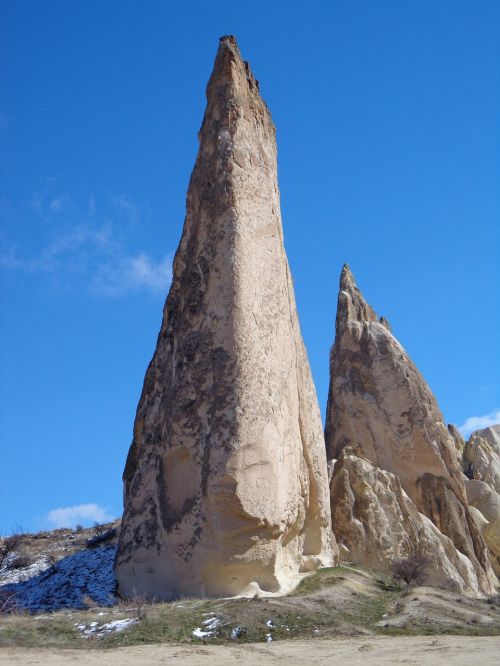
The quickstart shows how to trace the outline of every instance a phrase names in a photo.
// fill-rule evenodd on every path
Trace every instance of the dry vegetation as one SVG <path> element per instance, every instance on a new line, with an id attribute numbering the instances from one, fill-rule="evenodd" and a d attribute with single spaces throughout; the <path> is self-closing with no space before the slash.
<path id="1" fill-rule="evenodd" d="M 30 616 L 16 613 L 3 617 L 0 629 L 0 646 L 105 648 L 151 643 L 242 643 L 301 638 L 352 636 L 437 634 L 500 635 L 500 607 L 494 603 L 469 599 L 447 591 L 422 587 L 411 588 L 407 591 L 392 579 L 364 569 L 344 566 L 322 570 L 304 579 L 295 594 L 287 597 L 252 599 L 188 600 L 169 603 L 147 603 L 139 599 L 110 608 L 92 608 L 82 611 L 68 611 Z M 101 636 L 84 636 L 78 625 L 88 627 L 126 618 L 134 620 L 134 624 L 123 631 Z M 204 628 L 210 618 L 216 618 L 218 626 L 211 636 L 198 639 L 192 636 L 194 628 Z"/>
<path id="2" fill-rule="evenodd" d="M 56 612 L 30 615 L 20 610 L 2 614 L 0 620 L 0 647 L 29 647 L 104 648 L 155 643 L 182 643 L 241 644 L 290 639 L 335 638 L 341 636 L 407 635 L 434 634 L 500 635 L 500 598 L 496 595 L 488 600 L 470 599 L 449 591 L 413 585 L 420 576 L 423 566 L 421 562 L 398 563 L 395 576 L 387 576 L 356 566 L 341 566 L 323 569 L 303 579 L 295 593 L 286 597 L 206 600 L 188 599 L 170 603 L 149 603 L 139 598 L 110 607 L 98 607 L 92 598 L 84 598 L 84 610 L 67 609 Z M 30 535 L 22 535 L 0 540 L 3 558 L 0 574 L 14 571 L 20 558 L 20 573 L 27 562 L 42 558 L 57 562 L 89 547 L 99 548 L 101 544 L 91 540 L 107 535 L 106 530 L 119 527 L 117 523 L 75 531 L 59 530 Z M 106 633 L 105 627 L 120 620 L 127 621 L 125 630 Z M 192 634 L 196 628 L 206 631 L 211 620 L 216 624 L 211 635 L 198 638 Z M 106 538 L 105 547 L 116 542 L 117 534 Z"/>

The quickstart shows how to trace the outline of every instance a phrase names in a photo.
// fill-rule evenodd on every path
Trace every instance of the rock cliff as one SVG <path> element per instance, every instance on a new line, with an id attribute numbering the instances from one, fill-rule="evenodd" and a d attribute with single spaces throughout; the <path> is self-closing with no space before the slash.
<path id="1" fill-rule="evenodd" d="M 429 560 L 425 571 L 427 584 L 442 586 L 455 591 L 468 591 L 474 594 L 480 593 L 477 578 L 470 560 L 459 552 L 449 538 L 441 533 L 431 520 L 421 513 L 402 488 L 399 477 L 376 466 L 347 447 L 342 451 L 336 464 L 331 486 L 332 516 L 336 536 L 341 545 L 340 552 L 341 558 L 359 563 L 374 569 L 389 572 L 393 561 L 418 553 L 425 554 Z"/>
<path id="2" fill-rule="evenodd" d="M 471 479 L 478 479 L 488 484 L 495 492 L 500 494 L 500 425 L 495 425 L 472 433 L 469 439 L 463 448 L 462 457 L 462 468 L 467 477 Z"/>
<path id="3" fill-rule="evenodd" d="M 134 434 L 124 473 L 124 517 L 115 567 L 120 593 L 167 599 L 183 596 L 244 595 L 286 592 L 297 583 L 299 573 L 329 564 L 338 556 L 331 525 L 325 450 L 319 409 L 298 321 L 292 282 L 283 243 L 277 172 L 275 129 L 269 112 L 259 93 L 259 85 L 241 56 L 233 36 L 222 37 L 207 90 L 207 106 L 199 137 L 199 149 L 187 196 L 187 210 L 181 241 L 174 260 L 173 278 L 154 355 L 148 367 L 134 425 Z"/>
<path id="4" fill-rule="evenodd" d="M 337 459 L 348 446 L 351 453 L 365 459 L 374 467 L 370 474 L 384 479 L 385 490 L 375 494 L 382 506 L 393 505 L 389 513 L 395 516 L 399 510 L 408 510 L 408 503 L 394 497 L 395 487 L 399 484 L 414 506 L 414 511 L 430 519 L 440 533 L 449 539 L 457 551 L 453 557 L 447 545 L 447 557 L 454 568 L 453 579 L 459 581 L 461 589 L 471 592 L 491 593 L 496 581 L 483 537 L 469 510 L 463 476 L 458 460 L 459 442 L 447 428 L 435 399 L 419 372 L 390 330 L 386 320 L 378 317 L 362 296 L 349 269 L 346 265 L 341 276 L 337 310 L 335 342 L 331 352 L 330 367 L 331 378 L 327 410 L 325 435 L 328 459 Z M 333 526 L 339 544 L 345 537 L 345 525 L 353 521 L 336 508 L 341 485 L 345 485 L 345 465 L 336 463 L 331 481 Z M 391 519 L 392 528 L 386 531 L 387 538 L 397 540 L 398 530 L 409 531 L 395 519 Z M 414 548 L 425 543 L 422 530 L 410 531 L 414 536 L 408 538 Z M 458 566 L 457 557 L 464 565 L 463 555 L 471 565 Z M 365 550 L 378 548 L 375 539 Z M 369 521 L 372 516 L 368 513 L 364 519 Z M 342 472 L 344 482 L 338 478 Z M 391 548 L 386 548 L 388 558 Z"/>
<path id="5" fill-rule="evenodd" d="M 484 429 L 473 432 L 463 449 L 462 466 L 465 474 L 470 480 L 465 482 L 468 501 L 471 507 L 475 509 L 473 515 L 489 549 L 495 575 L 500 576 L 500 425 L 495 425 Z"/>

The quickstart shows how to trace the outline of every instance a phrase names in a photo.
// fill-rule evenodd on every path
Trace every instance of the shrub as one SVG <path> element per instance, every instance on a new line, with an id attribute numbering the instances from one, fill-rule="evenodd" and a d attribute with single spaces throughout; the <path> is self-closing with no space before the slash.
<path id="1" fill-rule="evenodd" d="M 34 563 L 34 558 L 28 555 L 22 555 L 22 554 L 13 558 L 8 565 L 10 569 L 18 569 L 28 567 Z"/>
<path id="2" fill-rule="evenodd" d="M 392 566 L 392 573 L 394 577 L 403 581 L 408 586 L 422 582 L 425 576 L 425 569 L 429 566 L 430 562 L 429 558 L 423 554 L 415 553 L 405 558 L 393 561 Z"/>
<path id="3" fill-rule="evenodd" d="M 500 608 L 500 592 L 498 592 L 493 594 L 487 599 L 487 603 L 492 604 L 490 605 L 499 606 Z"/>
<path id="4" fill-rule="evenodd" d="M 105 530 L 105 526 L 100 524 L 96 521 L 93 526 L 94 532 L 96 536 L 100 536 Z"/>
<path id="5" fill-rule="evenodd" d="M 4 590 L 0 590 L 0 614 L 5 614 L 13 612 L 17 609 L 16 596 L 15 592 Z"/>
<path id="6" fill-rule="evenodd" d="M 115 528 L 111 528 L 106 530 L 101 531 L 93 536 L 87 539 L 86 542 L 87 547 L 91 548 L 110 540 L 115 537 L 117 532 Z"/>
<path id="7" fill-rule="evenodd" d="M 11 552 L 15 551 L 20 544 L 22 536 L 21 534 L 16 532 L 12 535 L 4 538 L 0 546 L 0 566 Z"/>

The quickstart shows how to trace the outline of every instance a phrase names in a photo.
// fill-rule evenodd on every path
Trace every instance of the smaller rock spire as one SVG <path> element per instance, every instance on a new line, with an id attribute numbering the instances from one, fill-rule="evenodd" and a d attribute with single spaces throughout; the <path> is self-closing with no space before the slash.
<path id="1" fill-rule="evenodd" d="M 349 320 L 364 321 L 378 321 L 376 313 L 366 302 L 357 286 L 353 275 L 348 265 L 344 264 L 341 273 L 339 287 L 338 302 L 336 322 L 336 335 L 340 334 Z"/>
<path id="2" fill-rule="evenodd" d="M 451 558 L 461 570 L 462 587 L 474 592 L 491 593 L 495 580 L 486 545 L 469 511 L 463 478 L 457 457 L 454 437 L 447 429 L 436 401 L 429 387 L 401 345 L 391 333 L 387 321 L 378 318 L 357 287 L 349 267 L 345 265 L 341 274 L 336 323 L 336 336 L 330 357 L 330 385 L 326 417 L 325 436 L 328 459 L 339 459 L 343 450 L 350 449 L 360 460 L 365 459 L 375 468 L 391 474 L 414 504 L 417 510 L 428 517 L 440 532 L 453 542 L 455 550 Z M 336 509 L 334 501 L 333 507 L 337 522 L 342 507 Z M 457 552 L 469 559 L 465 568 Z M 344 496 L 355 497 L 350 490 Z M 386 482 L 390 478 L 382 474 Z"/>

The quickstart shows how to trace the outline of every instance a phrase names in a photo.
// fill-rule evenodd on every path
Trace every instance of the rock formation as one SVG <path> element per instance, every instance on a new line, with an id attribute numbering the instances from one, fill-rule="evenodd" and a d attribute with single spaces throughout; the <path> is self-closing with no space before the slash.
<path id="1" fill-rule="evenodd" d="M 462 466 L 465 474 L 471 480 L 465 481 L 468 503 L 473 509 L 472 513 L 489 549 L 494 571 L 500 578 L 500 424 L 473 432 L 463 449 Z"/>
<path id="2" fill-rule="evenodd" d="M 478 594 L 477 578 L 470 560 L 459 552 L 449 538 L 441 533 L 431 520 L 422 514 L 401 487 L 399 477 L 376 466 L 345 447 L 335 465 L 335 472 L 331 485 L 332 519 L 339 542 L 341 559 L 357 562 L 374 569 L 390 573 L 392 561 L 404 558 L 416 552 L 424 553 L 430 559 L 425 573 L 428 584 L 433 584 L 457 591 L 468 590 L 473 593 Z"/>
<path id="3" fill-rule="evenodd" d="M 465 449 L 465 442 L 462 436 L 457 428 L 452 424 L 447 424 L 448 431 L 451 436 L 455 446 L 455 451 L 458 461 L 461 463 L 464 447 Z"/>
<path id="4" fill-rule="evenodd" d="M 367 304 L 356 286 L 350 271 L 346 265 L 341 274 L 336 323 L 336 335 L 330 362 L 331 377 L 325 431 L 328 459 L 338 459 L 347 446 L 351 454 L 364 459 L 373 466 L 369 474 L 379 480 L 371 506 L 380 503 L 379 516 L 386 511 L 384 538 L 396 541 L 398 530 L 404 529 L 413 550 L 418 546 L 424 549 L 426 530 L 400 528 L 391 516 L 409 510 L 407 501 L 401 502 L 395 489 L 400 485 L 416 511 L 431 520 L 441 534 L 448 538 L 458 552 L 452 556 L 448 544 L 445 549 L 449 561 L 455 569 L 452 577 L 464 591 L 490 593 L 496 581 L 485 542 L 469 510 L 463 476 L 458 462 L 456 440 L 446 427 L 435 399 L 422 377 L 383 319 L 379 320 L 371 307 Z M 347 506 L 359 495 L 359 489 L 349 486 L 352 473 L 345 474 L 346 464 L 339 461 L 335 466 L 331 483 L 333 526 L 338 543 L 344 543 L 355 519 L 364 524 L 375 518 L 370 512 L 360 515 L 370 503 L 356 501 L 352 518 L 335 507 L 340 497 L 348 497 Z M 376 540 L 364 544 L 367 560 L 373 560 L 374 556 L 370 551 L 379 547 Z M 394 544 L 386 549 L 389 557 Z M 464 561 L 463 555 L 469 560 L 470 566 Z M 444 547 L 443 539 L 436 538 Z"/>
<path id="5" fill-rule="evenodd" d="M 275 128 L 248 64 L 242 60 L 233 36 L 222 37 L 207 91 L 207 106 L 199 137 L 199 151 L 189 186 L 185 224 L 173 268 L 173 278 L 154 355 L 147 371 L 134 425 L 134 435 L 124 471 L 124 517 L 115 568 L 120 592 L 126 596 L 135 593 L 164 600 L 186 595 L 209 596 L 285 592 L 296 584 L 299 572 L 330 564 L 338 555 L 331 529 L 325 450 L 319 408 L 298 323 L 292 283 L 283 243 L 277 175 Z"/>
<path id="6" fill-rule="evenodd" d="M 500 494 L 500 425 L 496 425 L 484 429 L 473 432 L 463 449 L 462 458 L 462 464 L 463 470 L 467 477 L 471 479 L 478 479 L 489 485 L 495 492 Z"/>

